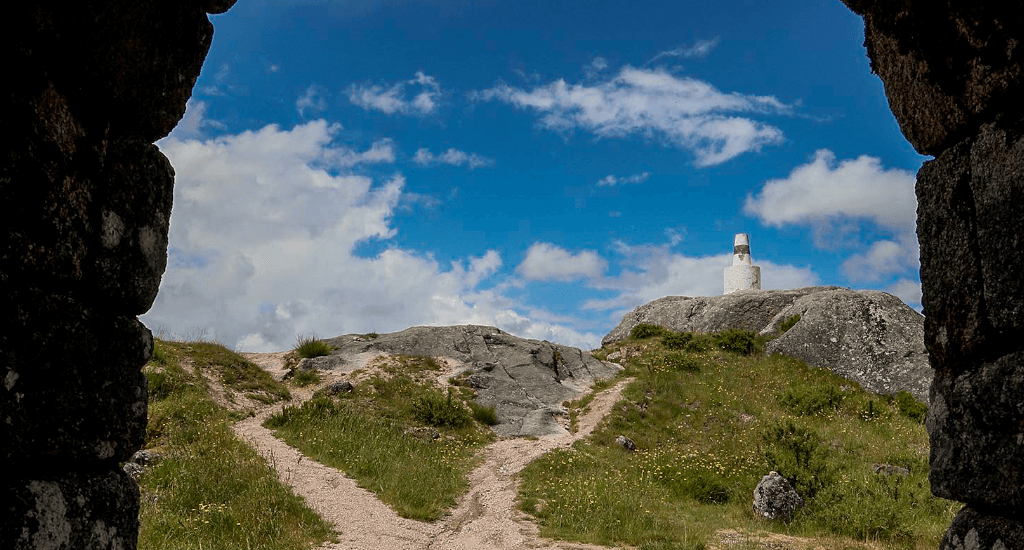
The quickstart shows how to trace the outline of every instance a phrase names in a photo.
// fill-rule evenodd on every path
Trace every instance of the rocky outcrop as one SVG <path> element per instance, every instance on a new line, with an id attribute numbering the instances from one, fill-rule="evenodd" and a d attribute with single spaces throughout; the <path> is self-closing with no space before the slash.
<path id="1" fill-rule="evenodd" d="M 932 376 L 923 339 L 924 318 L 893 295 L 875 291 L 856 291 L 834 287 L 808 287 L 794 290 L 740 291 L 721 296 L 692 298 L 671 296 L 642 305 L 624 316 L 621 323 L 601 341 L 606 344 L 625 339 L 636 325 L 643 323 L 658 325 L 679 332 L 712 332 L 735 328 L 767 334 L 776 334 L 782 322 L 796 315 L 801 319 L 779 337 L 769 342 L 767 352 L 790 355 L 801 359 L 811 366 L 828 369 L 839 375 L 859 383 L 866 389 L 878 393 L 909 392 L 926 403 Z"/>
<path id="2" fill-rule="evenodd" d="M 786 478 L 782 476 L 777 472 L 773 471 L 761 478 L 755 488 L 753 498 L 753 508 L 756 515 L 771 520 L 779 519 L 787 522 L 795 510 L 804 505 L 804 501 L 795 490 Z"/>
<path id="3" fill-rule="evenodd" d="M 353 335 L 346 335 L 324 341 L 338 348 L 316 364 L 318 368 L 339 369 L 362 362 L 369 356 L 383 353 L 444 357 L 462 365 L 462 369 L 473 371 L 466 381 L 478 390 L 476 401 L 483 405 L 495 407 L 499 422 L 493 429 L 500 436 L 538 436 L 565 432 L 554 417 L 565 413 L 561 405 L 563 401 L 577 397 L 597 379 L 611 377 L 621 368 L 612 363 L 603 362 L 576 348 L 513 336 L 494 327 L 473 325 L 434 327 L 413 327 L 400 332 L 380 335 L 372 340 Z"/>
<path id="4" fill-rule="evenodd" d="M 977 548 L 981 550 L 1024 548 L 1024 443 L 1024 315 L 1024 281 L 1017 272 L 1024 259 L 1024 245 L 1017 225 L 1024 215 L 1024 203 L 1019 199 L 1024 172 L 1024 48 L 1024 2 L 951 2 L 846 0 L 848 7 L 865 18 L 865 43 L 874 71 L 882 78 L 890 105 L 905 136 L 918 151 L 937 157 L 923 164 L 917 177 L 918 221 L 926 344 L 935 373 L 927 425 L 931 442 L 930 479 L 934 494 L 967 503 L 956 517 L 941 545 L 943 549 Z"/>
<path id="5" fill-rule="evenodd" d="M 136 2 L 116 0 L 63 3 L 18 2 L 6 6 L 0 29 L 6 66 L 0 121 L 8 138 L 0 153 L 0 215 L 7 227 L 0 242 L 0 399 L 0 463 L 0 548 L 136 548 L 139 496 L 137 487 L 120 467 L 142 444 L 146 428 L 147 382 L 140 370 L 152 353 L 152 334 L 136 318 L 151 307 L 164 271 L 174 172 L 153 141 L 167 134 L 180 118 L 212 38 L 212 27 L 205 14 L 227 10 L 232 1 Z"/>

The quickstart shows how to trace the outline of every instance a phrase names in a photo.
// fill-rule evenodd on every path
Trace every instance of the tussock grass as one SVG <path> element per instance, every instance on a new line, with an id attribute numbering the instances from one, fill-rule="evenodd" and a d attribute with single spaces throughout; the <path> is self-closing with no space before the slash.
<path id="1" fill-rule="evenodd" d="M 760 353 L 764 342 L 751 334 L 673 336 L 659 327 L 640 331 L 639 337 L 616 344 L 612 348 L 648 346 L 642 355 L 629 359 L 621 376 L 635 376 L 607 420 L 588 439 L 545 455 L 523 470 L 519 507 L 537 518 L 543 536 L 609 545 L 629 545 L 641 548 L 703 548 L 718 529 L 780 533 L 822 540 L 825 547 L 868 541 L 889 548 L 934 548 L 960 505 L 931 496 L 928 481 L 928 439 L 920 420 L 923 404 L 901 397 L 878 396 L 824 370 L 810 368 L 794 358 Z M 754 486 L 772 469 L 792 480 L 807 502 L 788 524 L 758 519 L 751 509 Z M 909 469 L 909 476 L 875 474 L 872 465 L 880 462 Z M 639 450 L 629 453 L 613 442 L 618 434 L 634 439 Z M 689 342 L 708 342 L 704 351 L 686 351 Z M 569 405 L 583 410 L 587 399 Z"/>
<path id="2" fill-rule="evenodd" d="M 150 384 L 149 419 L 145 448 L 156 448 L 163 459 L 145 471 L 140 481 L 141 499 L 139 548 L 172 550 L 199 548 L 289 550 L 305 549 L 334 538 L 333 529 L 280 483 L 271 467 L 231 431 L 228 413 L 209 398 L 205 379 L 196 371 L 209 370 L 241 391 L 258 391 L 265 396 L 287 395 L 287 390 L 271 379 L 269 383 L 258 374 L 262 370 L 222 347 L 208 342 L 191 343 L 167 342 L 157 340 L 153 359 L 144 369 Z"/>
<path id="3" fill-rule="evenodd" d="M 319 374 L 316 370 L 298 370 L 291 378 L 291 382 L 300 387 L 304 387 L 316 384 L 320 382 L 321 378 Z"/>
<path id="4" fill-rule="evenodd" d="M 450 388 L 447 394 L 414 379 L 409 373 L 400 371 L 403 365 L 414 373 L 432 369 L 424 359 L 407 359 L 385 377 L 375 376 L 360 384 L 351 392 L 335 397 L 320 393 L 300 407 L 288 407 L 265 423 L 278 436 L 314 460 L 343 471 L 404 517 L 425 521 L 435 521 L 456 504 L 457 499 L 468 487 L 467 474 L 480 462 L 475 452 L 495 437 L 462 402 L 473 395 L 468 388 Z"/>
<path id="5" fill-rule="evenodd" d="M 297 336 L 297 342 L 293 350 L 301 358 L 311 358 L 329 355 L 334 348 L 330 344 L 318 339 L 315 335 L 307 336 Z"/>

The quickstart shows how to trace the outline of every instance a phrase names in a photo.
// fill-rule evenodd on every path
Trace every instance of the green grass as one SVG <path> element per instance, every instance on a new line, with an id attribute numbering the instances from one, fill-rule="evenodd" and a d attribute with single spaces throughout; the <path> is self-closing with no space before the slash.
<path id="1" fill-rule="evenodd" d="M 298 370 L 291 378 L 291 380 L 296 386 L 303 387 L 316 384 L 320 382 L 321 378 L 319 374 L 316 370 Z"/>
<path id="2" fill-rule="evenodd" d="M 140 481 L 141 499 L 139 548 L 176 550 L 196 548 L 290 550 L 306 549 L 321 542 L 335 540 L 332 528 L 280 483 L 271 467 L 231 431 L 228 413 L 209 398 L 205 380 L 195 370 L 206 371 L 229 381 L 234 388 L 267 396 L 287 395 L 287 390 L 272 380 L 268 383 L 252 369 L 262 372 L 259 368 L 221 346 L 207 342 L 182 343 L 157 341 L 152 359 L 144 369 L 150 385 L 149 423 L 145 448 L 155 448 L 163 459 L 145 471 Z"/>
<path id="3" fill-rule="evenodd" d="M 718 529 L 780 533 L 829 541 L 825 547 L 869 541 L 887 548 L 934 548 L 960 505 L 931 496 L 928 481 L 928 437 L 920 420 L 924 405 L 901 397 L 878 396 L 861 390 L 858 385 L 789 357 L 760 353 L 764 341 L 750 334 L 672 336 L 671 332 L 645 329 L 639 335 L 612 347 L 635 346 L 639 339 L 649 348 L 643 355 L 630 359 L 620 376 L 636 376 L 611 414 L 590 438 L 543 456 L 523 470 L 519 507 L 537 518 L 542 536 L 608 545 L 630 545 L 639 548 L 704 548 Z M 792 481 L 808 502 L 788 524 L 757 519 L 751 510 L 752 492 L 760 478 L 774 468 Z M 910 469 L 910 476 L 874 475 L 871 464 L 880 462 Z M 613 442 L 618 434 L 634 439 L 639 450 L 630 454 Z M 703 340 L 708 343 L 706 351 L 685 351 L 687 344 Z M 682 351 L 666 348 L 665 343 L 685 340 Z M 585 410 L 587 399 L 567 405 Z"/>
<path id="4" fill-rule="evenodd" d="M 300 336 L 297 337 L 297 342 L 293 350 L 302 358 L 311 358 L 330 355 L 334 348 L 329 344 L 316 338 L 315 335 L 311 336 Z"/>
<path id="5" fill-rule="evenodd" d="M 450 387 L 447 394 L 418 381 L 399 367 L 387 377 L 376 376 L 357 386 L 353 392 L 334 397 L 321 393 L 299 407 L 288 407 L 265 423 L 278 436 L 314 460 L 345 472 L 403 517 L 425 521 L 434 521 L 451 509 L 468 486 L 467 475 L 479 462 L 476 452 L 495 437 L 462 401 L 473 396 L 472 389 Z M 414 374 L 433 370 L 434 361 L 407 357 L 401 364 Z M 417 436 L 407 430 L 425 425 L 433 427 L 440 435 L 439 439 Z"/>

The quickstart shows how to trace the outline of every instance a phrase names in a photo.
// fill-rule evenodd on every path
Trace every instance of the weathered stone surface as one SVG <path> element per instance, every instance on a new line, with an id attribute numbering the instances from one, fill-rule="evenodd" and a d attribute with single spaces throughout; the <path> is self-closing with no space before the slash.
<path id="1" fill-rule="evenodd" d="M 721 296 L 692 298 L 682 297 L 666 297 L 640 306 L 624 316 L 622 322 L 601 341 L 604 345 L 626 338 L 634 326 L 643 323 L 659 325 L 676 331 L 713 332 L 731 328 L 739 328 L 767 334 L 777 332 L 780 324 L 796 314 L 802 319 L 784 334 L 768 344 L 768 352 L 792 355 L 815 367 L 827 368 L 877 393 L 911 392 L 918 400 L 927 401 L 932 375 L 924 345 L 922 316 L 892 295 L 875 291 L 854 291 L 837 287 L 809 287 L 791 290 L 740 291 Z"/>
<path id="2" fill-rule="evenodd" d="M 84 306 L 77 300 L 57 295 L 48 295 L 39 289 L 9 290 L 0 299 L 0 381 L 0 441 L 4 441 L 0 455 L 0 462 L 30 464 L 43 457 L 59 457 L 68 463 L 127 460 L 144 441 L 147 409 L 147 382 L 140 369 L 152 352 L 151 332 L 134 317 L 112 314 Z"/>
<path id="3" fill-rule="evenodd" d="M 146 422 L 146 379 L 139 371 L 152 352 L 152 335 L 136 318 L 153 304 L 166 263 L 167 236 L 174 174 L 167 160 L 151 142 L 166 135 L 181 118 L 213 34 L 206 12 L 224 12 L 233 0 L 188 0 L 184 2 L 88 0 L 70 3 L 16 2 L 6 6 L 0 21 L 0 45 L 5 53 L 5 85 L 0 92 L 0 125 L 10 138 L 0 150 L 0 215 L 6 226 L 0 246 L 0 462 L 6 474 L 0 484 L 0 549 L 101 548 L 135 549 L 138 526 L 138 490 L 117 463 L 130 457 L 143 441 Z"/>
<path id="4" fill-rule="evenodd" d="M 954 143 L 973 133 L 979 120 L 990 119 L 997 113 L 1019 109 L 1019 91 L 1024 79 L 1024 52 L 1020 40 L 1024 33 L 1024 23 L 1018 15 L 1024 10 L 1024 2 L 1014 1 L 1000 3 L 910 0 L 895 2 L 872 0 L 844 0 L 847 6 L 865 18 L 865 45 L 872 62 L 872 71 L 880 76 L 884 84 L 890 107 L 910 143 L 922 154 L 938 155 Z"/>
<path id="5" fill-rule="evenodd" d="M 622 435 L 616 436 L 615 442 L 624 449 L 628 451 L 632 451 L 636 450 L 636 446 L 635 442 L 631 439 Z"/>
<path id="6" fill-rule="evenodd" d="M 932 388 L 932 405 L 926 420 L 931 442 L 930 461 L 930 479 L 933 493 L 946 498 L 1004 508 L 1024 509 L 1024 386 L 1024 352 L 1008 355 L 974 370 L 953 375 L 947 370 L 938 370 Z"/>
<path id="7" fill-rule="evenodd" d="M 59 468 L 50 468 L 50 475 L 22 477 L 10 471 L 0 480 L 0 494 L 5 495 L 0 504 L 0 539 L 5 549 L 17 550 L 42 549 L 82 549 L 111 550 L 135 548 L 138 529 L 139 491 L 136 485 L 127 474 L 114 463 L 109 470 L 69 472 L 54 472 Z"/>
<path id="8" fill-rule="evenodd" d="M 935 494 L 967 502 L 968 507 L 956 517 L 942 544 L 942 549 L 997 549 L 1024 548 L 1019 519 L 1024 516 L 1024 408 L 1021 397 L 1024 386 L 1024 282 L 1018 273 L 1024 254 L 1024 244 L 1018 228 L 1024 209 L 1020 196 L 1024 174 L 1024 107 L 1019 100 L 1024 92 L 1024 20 L 1021 0 L 1001 3 L 843 0 L 865 19 L 866 44 L 874 71 L 883 79 L 890 105 L 904 133 L 918 151 L 937 156 L 918 172 L 918 235 L 921 248 L 922 301 L 926 315 L 925 340 L 935 372 L 927 424 L 931 442 L 931 486 Z"/>
<path id="9" fill-rule="evenodd" d="M 773 471 L 761 478 L 755 489 L 753 495 L 753 507 L 756 514 L 761 517 L 771 520 L 779 519 L 788 521 L 795 510 L 805 504 L 803 500 L 788 481 L 777 472 Z"/>
<path id="10" fill-rule="evenodd" d="M 777 314 L 761 333 L 775 333 L 782 322 L 795 315 L 801 315 L 800 320 L 785 333 L 768 343 L 767 350 L 769 354 L 780 353 L 803 359 L 808 365 L 827 369 L 850 380 L 854 380 L 870 391 L 890 394 L 905 390 L 927 404 L 932 375 L 924 343 L 924 318 L 896 297 L 883 292 L 839 289 L 813 293 L 803 296 Z"/>
<path id="11" fill-rule="evenodd" d="M 968 506 L 962 509 L 954 519 L 940 544 L 940 550 L 1012 550 L 1024 548 L 1024 524 L 1019 515 L 1015 517 L 988 514 Z"/>
<path id="12" fill-rule="evenodd" d="M 839 287 L 805 287 L 800 289 L 760 291 L 755 290 L 737 291 L 726 295 L 709 297 L 668 296 L 642 305 L 624 315 L 619 325 L 602 339 L 602 346 L 628 338 L 630 331 L 639 324 L 655 324 L 678 332 L 714 332 L 730 328 L 735 328 L 760 332 L 781 311 L 803 296 L 821 291 L 839 289 Z"/>
<path id="13" fill-rule="evenodd" d="M 574 398 L 587 389 L 594 380 L 611 376 L 621 368 L 616 365 L 600 361 L 576 348 L 513 336 L 494 327 L 471 325 L 434 327 L 413 327 L 400 332 L 380 335 L 375 339 L 365 340 L 352 335 L 342 336 L 325 341 L 338 348 L 322 363 L 339 368 L 356 363 L 358 358 L 377 353 L 418 355 L 449 358 L 474 371 L 467 382 L 478 390 L 477 402 L 495 407 L 500 423 L 493 427 L 496 433 L 503 436 L 545 435 L 564 432 L 554 417 L 563 414 L 561 402 Z"/>

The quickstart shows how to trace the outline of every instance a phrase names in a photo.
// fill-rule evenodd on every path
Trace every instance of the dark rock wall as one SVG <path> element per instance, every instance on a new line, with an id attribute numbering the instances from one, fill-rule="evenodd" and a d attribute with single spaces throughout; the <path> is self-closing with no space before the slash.
<path id="1" fill-rule="evenodd" d="M 5 7 L 0 29 L 6 65 L 4 90 L 0 92 L 0 125 L 6 137 L 0 150 L 0 217 L 8 227 L 0 240 L 0 383 L 0 549 L 135 548 L 138 531 L 139 490 L 118 466 L 144 443 L 148 386 L 140 369 L 152 353 L 152 335 L 136 316 L 151 308 L 164 270 L 174 174 L 168 161 L 152 142 L 168 134 L 180 119 L 212 39 L 213 28 L 205 14 L 226 11 L 234 1 L 198 0 L 159 2 L 148 0 L 99 0 L 64 3 L 17 2 Z"/>
<path id="2" fill-rule="evenodd" d="M 931 442 L 931 483 L 934 494 L 967 503 L 946 533 L 941 548 L 1024 549 L 1024 363 L 1024 280 L 1018 271 L 1024 263 L 1024 240 L 1018 225 L 1024 217 L 1024 67 L 1024 5 L 1023 1 L 989 2 L 843 0 L 865 20 L 865 44 L 874 70 L 883 80 L 889 102 L 905 136 L 920 153 L 936 156 L 917 173 L 918 217 L 926 343 L 935 373 L 927 424 Z"/>

